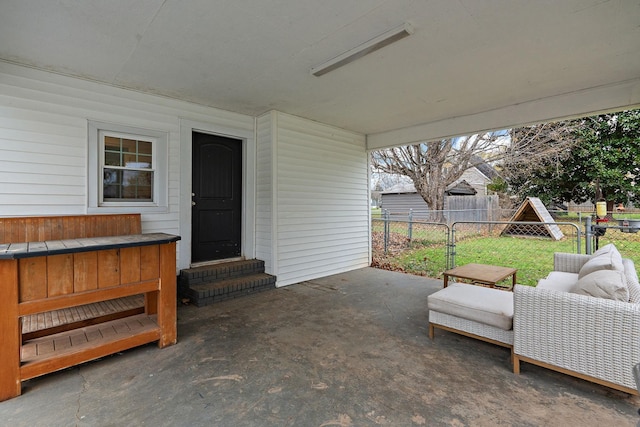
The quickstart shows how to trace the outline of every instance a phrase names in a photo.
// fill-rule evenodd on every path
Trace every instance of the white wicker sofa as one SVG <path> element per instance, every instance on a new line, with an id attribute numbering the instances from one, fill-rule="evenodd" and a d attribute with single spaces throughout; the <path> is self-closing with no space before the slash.
<path id="1" fill-rule="evenodd" d="M 516 285 L 514 289 L 514 346 L 513 351 L 514 373 L 520 373 L 520 360 L 581 378 L 632 394 L 638 394 L 632 371 L 635 364 L 640 363 L 640 286 L 634 264 L 630 259 L 623 259 L 612 245 L 607 245 L 592 255 L 558 253 L 554 254 L 554 270 L 535 287 Z M 601 277 L 607 275 L 613 279 L 611 284 Z M 609 273 L 595 273 L 606 269 Z M 619 276 L 614 275 L 614 271 L 619 271 Z M 598 261 L 596 257 L 605 258 Z"/>

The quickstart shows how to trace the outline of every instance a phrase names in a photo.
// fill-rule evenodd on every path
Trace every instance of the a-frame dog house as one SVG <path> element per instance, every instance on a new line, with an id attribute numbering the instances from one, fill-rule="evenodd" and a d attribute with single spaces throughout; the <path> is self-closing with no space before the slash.
<path id="1" fill-rule="evenodd" d="M 559 240 L 565 237 L 555 221 L 539 198 L 533 197 L 528 197 L 521 205 L 510 220 L 511 223 L 502 231 L 501 235 L 508 235 L 530 237 L 549 237 L 555 240 Z M 513 224 L 513 222 L 540 222 L 540 225 L 532 224 Z"/>

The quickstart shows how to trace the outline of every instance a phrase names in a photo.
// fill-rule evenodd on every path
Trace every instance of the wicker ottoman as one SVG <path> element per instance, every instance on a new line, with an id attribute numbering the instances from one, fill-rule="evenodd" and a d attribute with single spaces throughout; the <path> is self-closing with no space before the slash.
<path id="1" fill-rule="evenodd" d="M 513 349 L 513 329 L 513 293 L 503 290 L 461 283 L 454 283 L 428 296 L 429 320 L 429 338 L 434 339 L 435 328 L 446 330 Z"/>

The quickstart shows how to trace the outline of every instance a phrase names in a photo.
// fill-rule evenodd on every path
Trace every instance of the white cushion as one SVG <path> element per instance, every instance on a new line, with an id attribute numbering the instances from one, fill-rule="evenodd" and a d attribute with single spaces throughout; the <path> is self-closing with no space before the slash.
<path id="1" fill-rule="evenodd" d="M 496 327 L 505 330 L 512 330 L 513 312 L 513 292 L 462 283 L 454 283 L 428 296 L 428 309 Z"/>
<path id="2" fill-rule="evenodd" d="M 615 300 L 629 302 L 629 291 L 626 283 L 626 279 L 623 272 L 611 270 L 599 270 L 591 273 L 578 280 L 572 292 L 578 294 L 587 295 L 595 297 Z"/>
<path id="3" fill-rule="evenodd" d="M 537 284 L 536 288 L 543 289 L 547 289 L 560 291 L 565 292 L 571 292 L 575 285 L 577 281 L 577 274 L 572 274 L 575 276 L 575 280 L 565 281 L 560 281 L 550 280 L 547 278 L 539 280 Z"/>
<path id="4" fill-rule="evenodd" d="M 551 271 L 548 275 L 544 280 L 542 288 L 547 289 L 564 290 L 568 292 L 572 289 L 578 280 L 578 273 L 573 273 L 558 271 Z M 537 287 L 541 287 L 539 282 Z"/>
<path id="5" fill-rule="evenodd" d="M 618 251 L 613 245 L 607 245 L 601 249 L 607 248 L 607 250 L 599 253 L 597 251 L 581 268 L 579 272 L 579 280 L 589 274 L 599 270 L 605 270 L 624 271 L 621 254 Z"/>

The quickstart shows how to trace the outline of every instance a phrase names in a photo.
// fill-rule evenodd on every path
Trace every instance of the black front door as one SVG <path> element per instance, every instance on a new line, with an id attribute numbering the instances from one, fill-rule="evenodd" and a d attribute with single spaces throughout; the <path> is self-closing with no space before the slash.
<path id="1" fill-rule="evenodd" d="M 192 166 L 192 262 L 200 262 L 235 257 L 241 255 L 242 171 L 242 141 L 225 137 L 197 132 L 193 132 Z"/>

